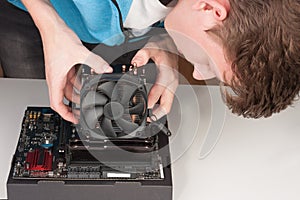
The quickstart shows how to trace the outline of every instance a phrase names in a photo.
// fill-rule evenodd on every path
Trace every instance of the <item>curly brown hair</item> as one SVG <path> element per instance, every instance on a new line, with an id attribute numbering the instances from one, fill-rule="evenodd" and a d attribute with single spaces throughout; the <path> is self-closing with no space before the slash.
<path id="1" fill-rule="evenodd" d="M 299 96 L 300 86 L 300 0 L 229 0 L 231 7 L 227 18 L 221 26 L 211 31 L 219 36 L 224 46 L 226 58 L 232 62 L 233 79 L 228 82 L 235 95 L 231 95 L 228 91 L 224 92 L 226 102 L 232 112 L 245 117 L 257 118 L 270 116 L 274 113 L 277 113 L 291 105 Z"/>

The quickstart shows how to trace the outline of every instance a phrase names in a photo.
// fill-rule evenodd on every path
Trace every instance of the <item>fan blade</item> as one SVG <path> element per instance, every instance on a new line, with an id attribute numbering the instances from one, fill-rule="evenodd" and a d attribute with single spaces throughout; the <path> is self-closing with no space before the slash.
<path id="1" fill-rule="evenodd" d="M 130 122 L 124 119 L 121 118 L 116 120 L 117 125 L 119 125 L 121 129 L 124 129 L 122 130 L 126 133 L 130 133 L 132 132 L 139 127 L 136 123 Z"/>
<path id="2" fill-rule="evenodd" d="M 104 106 L 107 102 L 108 100 L 106 96 L 102 94 L 98 93 L 94 91 L 89 91 L 83 100 L 82 104 L 82 108 L 84 109 L 90 107 L 100 106 Z"/>
<path id="3" fill-rule="evenodd" d="M 102 92 L 110 98 L 111 98 L 113 90 L 114 90 L 115 83 L 113 82 L 106 82 L 104 83 L 103 83 L 98 86 L 98 90 Z"/>
<path id="4" fill-rule="evenodd" d="M 130 108 L 126 110 L 128 112 L 126 113 L 135 114 L 141 115 L 143 114 L 145 110 L 144 105 L 143 103 L 139 103 L 133 107 Z"/>
<path id="5" fill-rule="evenodd" d="M 120 85 L 121 88 L 122 86 L 122 96 L 120 102 L 123 106 L 127 107 L 131 98 L 134 94 L 137 89 L 137 87 L 132 85 Z"/>
<path id="6" fill-rule="evenodd" d="M 109 118 L 104 117 L 101 123 L 101 128 L 103 132 L 104 132 L 107 137 L 117 137 L 117 136 L 114 130 L 112 125 L 111 120 L 107 119 Z"/>
<path id="7" fill-rule="evenodd" d="M 83 111 L 84 117 L 87 124 L 89 128 L 93 129 L 95 128 L 98 121 L 98 118 L 103 115 L 103 107 L 94 107 L 96 108 L 88 109 L 85 111 Z"/>

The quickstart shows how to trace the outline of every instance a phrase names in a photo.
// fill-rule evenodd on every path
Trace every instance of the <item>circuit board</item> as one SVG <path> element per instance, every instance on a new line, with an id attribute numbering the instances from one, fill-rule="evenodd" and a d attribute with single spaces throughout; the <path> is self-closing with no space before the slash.
<path id="1" fill-rule="evenodd" d="M 164 174 L 162 162 L 159 152 L 159 140 L 158 135 L 147 138 L 141 138 L 102 140 L 82 137 L 76 126 L 64 120 L 55 112 L 51 109 L 46 107 L 28 107 L 24 115 L 21 131 L 13 163 L 13 179 L 23 179 L 70 180 L 164 180 Z"/>

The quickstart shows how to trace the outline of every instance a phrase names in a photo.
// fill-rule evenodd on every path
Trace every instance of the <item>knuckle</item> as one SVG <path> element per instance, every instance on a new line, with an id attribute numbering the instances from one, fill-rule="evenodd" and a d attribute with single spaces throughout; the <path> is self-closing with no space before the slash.
<path id="1" fill-rule="evenodd" d="M 59 109 L 59 103 L 55 102 L 56 101 L 51 101 L 50 105 L 51 109 L 55 110 L 56 111 L 60 110 Z"/>
<path id="2" fill-rule="evenodd" d="M 170 113 L 171 109 L 171 107 L 167 106 L 165 109 L 166 114 Z"/>
<path id="3" fill-rule="evenodd" d="M 51 102 L 50 107 L 51 109 L 55 111 L 56 111 L 56 109 L 55 104 L 54 106 Z"/>

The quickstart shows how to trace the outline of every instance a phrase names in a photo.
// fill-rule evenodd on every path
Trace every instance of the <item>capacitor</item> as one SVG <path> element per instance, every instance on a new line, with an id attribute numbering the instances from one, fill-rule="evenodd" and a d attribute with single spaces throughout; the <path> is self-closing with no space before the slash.
<path id="1" fill-rule="evenodd" d="M 53 171 L 49 171 L 48 174 L 49 177 L 54 177 L 54 172 Z"/>
<path id="2" fill-rule="evenodd" d="M 122 73 L 126 73 L 126 65 L 122 65 Z"/>
<path id="3" fill-rule="evenodd" d="M 26 162 L 25 165 L 25 169 L 29 169 L 30 167 L 30 163 Z"/>
<path id="4" fill-rule="evenodd" d="M 20 175 L 21 171 L 21 168 L 22 166 L 20 162 L 17 162 L 15 170 L 16 175 Z"/>
<path id="5" fill-rule="evenodd" d="M 21 167 L 21 163 L 18 161 L 16 165 L 17 167 Z"/>
<path id="6" fill-rule="evenodd" d="M 33 127 L 34 128 L 32 123 L 30 123 L 28 128 L 32 131 L 33 131 Z"/>
<path id="7" fill-rule="evenodd" d="M 134 62 L 133 65 L 133 74 L 136 75 L 138 74 L 137 65 L 138 64 Z"/>
<path id="8" fill-rule="evenodd" d="M 145 77 L 146 71 L 144 67 L 142 70 L 142 73 L 140 77 L 141 77 L 143 84 L 146 84 L 147 80 L 146 82 L 146 75 Z"/>

